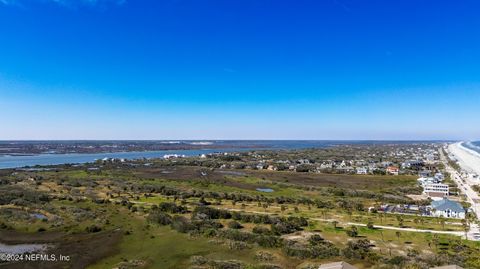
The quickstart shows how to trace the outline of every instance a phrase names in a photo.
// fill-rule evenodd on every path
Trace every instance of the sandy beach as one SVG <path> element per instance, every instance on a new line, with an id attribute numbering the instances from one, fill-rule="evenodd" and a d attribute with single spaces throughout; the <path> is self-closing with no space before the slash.
<path id="1" fill-rule="evenodd" d="M 461 167 L 468 172 L 473 173 L 480 175 L 480 154 L 474 151 L 463 146 L 462 145 L 463 141 L 458 143 L 454 143 L 449 146 L 449 150 L 457 159 L 458 160 Z"/>

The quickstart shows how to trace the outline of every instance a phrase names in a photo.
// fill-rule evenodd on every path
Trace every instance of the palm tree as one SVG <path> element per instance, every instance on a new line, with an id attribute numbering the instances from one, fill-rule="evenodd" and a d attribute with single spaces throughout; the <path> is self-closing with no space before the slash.
<path id="1" fill-rule="evenodd" d="M 326 209 L 322 209 L 322 211 L 321 212 L 324 219 L 327 219 L 327 210 Z"/>
<path id="2" fill-rule="evenodd" d="M 397 216 L 397 220 L 399 224 L 400 227 L 403 227 L 403 217 L 401 216 Z"/>
<path id="3" fill-rule="evenodd" d="M 469 239 L 466 237 L 468 236 L 468 232 L 470 227 L 469 226 L 468 220 L 466 219 L 462 219 L 461 221 L 465 232 L 465 239 Z"/>
<path id="4" fill-rule="evenodd" d="M 347 214 L 349 215 L 349 219 L 351 222 L 352 218 L 352 215 L 353 213 L 351 209 L 349 208 L 347 210 Z"/>
<path id="5" fill-rule="evenodd" d="M 445 222 L 446 222 L 444 218 L 442 217 L 444 216 L 440 216 L 440 217 L 439 221 L 442 226 L 442 229 L 445 230 Z"/>
<path id="6" fill-rule="evenodd" d="M 432 243 L 433 242 L 435 246 L 435 250 L 437 251 L 439 240 L 439 238 L 437 234 L 434 234 L 432 239 Z"/>

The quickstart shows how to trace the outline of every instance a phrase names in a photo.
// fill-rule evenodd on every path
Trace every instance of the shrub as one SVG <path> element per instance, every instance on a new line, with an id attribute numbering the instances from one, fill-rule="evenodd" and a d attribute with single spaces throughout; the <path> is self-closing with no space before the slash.
<path id="1" fill-rule="evenodd" d="M 163 202 L 159 204 L 158 209 L 161 211 L 171 213 L 178 213 L 183 214 L 188 212 L 187 208 L 183 206 L 180 206 L 173 202 Z"/>
<path id="2" fill-rule="evenodd" d="M 271 234 L 271 231 L 267 228 L 260 226 L 255 226 L 252 231 L 253 233 L 258 234 L 262 234 L 267 235 Z"/>
<path id="3" fill-rule="evenodd" d="M 231 229 L 242 229 L 243 227 L 239 222 L 235 221 L 232 221 L 228 223 L 228 227 Z"/>
<path id="4" fill-rule="evenodd" d="M 311 245 L 318 245 L 323 243 L 324 241 L 324 240 L 320 235 L 316 234 L 312 235 L 309 239 L 310 240 L 308 240 Z"/>
<path id="5" fill-rule="evenodd" d="M 147 219 L 150 223 L 151 222 L 161 225 L 170 225 L 172 222 L 172 218 L 169 214 L 162 212 L 159 210 L 154 210 L 148 215 Z"/>
<path id="6" fill-rule="evenodd" d="M 186 218 L 182 216 L 174 216 L 170 225 L 171 225 L 171 228 L 177 231 L 182 233 L 186 233 L 192 230 L 193 230 L 193 226 L 190 221 Z"/>
<path id="7" fill-rule="evenodd" d="M 346 247 L 343 251 L 343 255 L 347 258 L 352 259 L 365 259 L 368 255 L 370 251 L 371 245 L 370 246 L 370 241 L 366 239 L 359 239 L 361 240 L 354 241 L 350 241 L 348 242 Z"/>
<path id="8" fill-rule="evenodd" d="M 356 226 L 351 226 L 350 229 L 346 230 L 346 234 L 351 237 L 357 237 L 358 235 L 358 228 L 357 230 Z"/>
<path id="9" fill-rule="evenodd" d="M 90 233 L 94 233 L 99 232 L 102 230 L 101 227 L 99 227 L 95 225 L 91 225 L 91 226 L 86 227 L 86 231 Z"/>

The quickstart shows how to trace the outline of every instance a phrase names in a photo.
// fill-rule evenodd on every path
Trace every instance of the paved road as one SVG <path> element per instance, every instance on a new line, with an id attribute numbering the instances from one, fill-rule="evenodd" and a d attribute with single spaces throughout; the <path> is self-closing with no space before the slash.
<path id="1" fill-rule="evenodd" d="M 446 171 L 450 174 L 452 178 L 458 186 L 461 193 L 465 195 L 466 199 L 472 206 L 473 212 L 476 216 L 478 221 L 480 218 L 480 199 L 478 193 L 473 190 L 471 186 L 477 184 L 471 181 L 468 177 L 462 177 L 462 175 L 448 164 L 447 158 L 440 149 L 440 156 L 442 161 L 445 165 Z M 474 236 L 480 234 L 480 229 L 478 224 L 473 223 L 470 225 L 470 229 L 467 234 L 467 239 L 472 240 L 480 240 L 480 236 Z M 453 146 L 457 145 L 450 145 L 447 149 L 447 151 Z"/>
<path id="2" fill-rule="evenodd" d="M 431 230 L 421 229 L 409 228 L 405 228 L 390 226 L 374 225 L 374 228 L 389 230 L 394 230 L 410 232 L 429 233 L 442 234 L 446 234 L 465 237 L 463 236 L 466 234 L 462 231 L 445 231 Z M 264 214 L 271 215 L 275 213 L 273 213 L 258 211 L 254 211 L 235 209 L 228 209 L 226 210 L 233 211 L 240 211 L 248 213 Z M 366 227 L 367 225 L 363 223 L 345 222 L 338 222 L 338 224 L 343 225 L 350 226 L 354 225 L 355 226 L 361 226 Z M 311 218 L 310 219 L 318 221 L 327 222 L 332 222 L 337 220 L 334 219 Z M 226 208 L 222 208 L 220 209 L 224 209 Z"/>
<path id="3" fill-rule="evenodd" d="M 388 226 L 374 225 L 374 228 L 377 228 L 389 230 L 394 230 L 412 232 L 429 233 L 442 234 L 446 234 L 460 236 L 464 236 L 465 234 L 464 232 L 460 231 L 447 231 L 429 230 L 421 229 L 409 228 L 405 228 L 390 226 Z M 367 226 L 366 224 L 358 223 L 353 223 L 349 222 L 346 224 L 350 225 L 361 226 Z"/>

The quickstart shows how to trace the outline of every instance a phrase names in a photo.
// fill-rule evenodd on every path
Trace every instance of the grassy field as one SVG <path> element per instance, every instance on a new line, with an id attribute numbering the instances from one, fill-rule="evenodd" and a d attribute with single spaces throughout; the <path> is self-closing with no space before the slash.
<path id="1" fill-rule="evenodd" d="M 41 235 L 40 229 L 52 234 L 49 241 L 68 253 L 68 248 L 80 254 L 71 253 L 73 257 L 89 268 L 137 267 L 142 268 L 189 268 L 192 256 L 201 256 L 213 260 L 236 260 L 249 264 L 260 264 L 254 257 L 260 251 L 271 253 L 274 259 L 269 262 L 285 268 L 301 268 L 310 263 L 315 264 L 344 258 L 340 257 L 314 260 L 294 258 L 286 255 L 282 249 L 261 247 L 251 243 L 247 248 L 233 251 L 229 246 L 229 240 L 184 234 L 173 230 L 168 226 L 157 226 L 146 221 L 150 208 L 164 202 L 174 202 L 182 204 L 192 211 L 201 202 L 199 197 L 179 197 L 138 191 L 140 186 L 166 187 L 189 192 L 193 190 L 207 193 L 248 195 L 256 199 L 271 198 L 293 198 L 306 197 L 313 200 L 317 199 L 333 204 L 334 208 L 319 208 L 315 205 L 292 202 L 283 204 L 252 201 L 236 201 L 219 198 L 204 198 L 214 208 L 258 214 L 305 217 L 309 220 L 309 226 L 302 231 L 282 236 L 288 239 L 305 240 L 313 234 L 318 234 L 343 249 L 349 241 L 364 238 L 370 240 L 376 252 L 386 257 L 405 255 L 411 250 L 426 254 L 436 253 L 451 242 L 459 240 L 457 236 L 410 232 L 366 228 L 358 226 L 358 235 L 355 239 L 347 235 L 346 230 L 351 228 L 350 222 L 355 223 L 424 229 L 452 231 L 462 231 L 463 227 L 458 220 L 447 219 L 443 222 L 438 219 L 418 216 L 402 215 L 400 221 L 397 215 L 376 213 L 338 208 L 337 203 L 343 200 L 360 204 L 365 208 L 380 204 L 379 199 L 360 196 L 337 195 L 331 190 L 356 190 L 400 196 L 402 188 L 415 188 L 416 182 L 414 178 L 406 176 L 379 176 L 333 175 L 282 172 L 237 170 L 218 171 L 195 167 L 168 167 L 156 169 L 142 167 L 138 169 L 106 169 L 99 171 L 90 171 L 75 169 L 60 171 L 26 172 L 15 177 L 20 180 L 16 186 L 50 194 L 55 198 L 47 203 L 32 204 L 28 206 L 8 205 L 0 206 L 0 210 L 12 210 L 19 215 L 32 212 L 40 213 L 48 216 L 48 222 L 29 218 L 11 218 L 5 213 L 0 214 L 0 223 L 7 223 L 19 233 L 25 235 Z M 369 268 L 372 264 L 368 260 L 353 259 L 348 261 L 362 268 Z M 243 223 L 243 231 L 250 231 L 260 224 Z M 256 188 L 271 188 L 275 192 L 268 193 L 258 192 Z M 32 177 L 41 177 L 41 185 L 28 180 Z M 100 228 L 99 232 L 87 233 L 94 226 Z M 76 248 L 68 244 L 62 242 L 78 242 Z M 81 258 L 82 253 L 93 258 L 85 260 Z M 230 220 L 219 220 L 225 227 Z M 92 255 L 91 251 L 96 251 L 99 255 Z M 185 213 L 185 217 L 190 218 L 190 213 Z"/>

